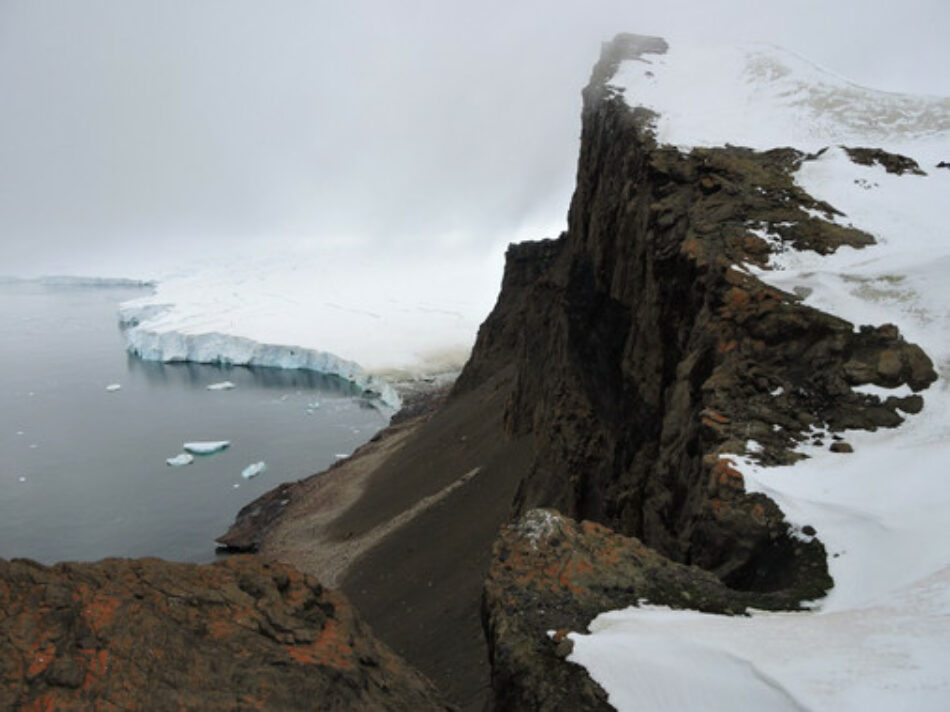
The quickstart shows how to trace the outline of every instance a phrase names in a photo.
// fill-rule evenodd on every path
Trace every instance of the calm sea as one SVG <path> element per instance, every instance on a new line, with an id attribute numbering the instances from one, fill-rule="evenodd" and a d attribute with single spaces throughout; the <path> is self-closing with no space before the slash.
<path id="1" fill-rule="evenodd" d="M 145 362 L 126 354 L 115 316 L 118 302 L 145 294 L 144 289 L 129 287 L 60 286 L 23 282 L 0 284 L 0 558 L 27 557 L 46 563 L 64 560 L 93 560 L 109 556 L 154 556 L 183 561 L 206 561 L 214 558 L 214 537 L 224 532 L 241 506 L 280 483 L 320 471 L 370 438 L 389 418 L 343 380 L 303 371 Z M 164 461 L 181 452 L 184 441 L 230 440 L 230 448 L 176 469 Z M 241 476 L 242 469 L 260 460 L 267 464 L 266 472 L 248 481 Z M 208 391 L 207 385 L 228 380 L 237 386 L 231 391 Z M 109 384 L 121 384 L 120 390 L 108 391 Z"/>

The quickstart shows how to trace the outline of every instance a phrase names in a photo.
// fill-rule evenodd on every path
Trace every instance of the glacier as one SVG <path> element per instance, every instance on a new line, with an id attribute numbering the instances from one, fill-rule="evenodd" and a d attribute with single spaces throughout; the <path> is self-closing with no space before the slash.
<path id="1" fill-rule="evenodd" d="M 462 259 L 451 251 L 412 255 L 369 253 L 359 247 L 324 246 L 308 243 L 274 253 L 252 251 L 186 267 L 156 279 L 153 294 L 121 303 L 118 316 L 128 351 L 146 360 L 305 369 L 342 377 L 396 410 L 402 402 L 396 385 L 401 381 L 437 377 L 458 371 L 467 359 L 478 328 L 494 302 L 503 266 L 503 246 L 494 244 L 483 257 Z"/>
<path id="2" fill-rule="evenodd" d="M 834 588 L 807 613 L 750 613 L 745 617 L 720 616 L 647 605 L 602 613 L 589 624 L 589 634 L 571 634 L 575 649 L 568 659 L 585 667 L 618 710 L 755 709 L 853 711 L 904 709 L 944 711 L 950 699 L 950 468 L 950 254 L 945 212 L 950 189 L 950 170 L 938 167 L 950 145 L 950 99 L 889 93 L 859 87 L 776 47 L 693 47 L 670 41 L 669 52 L 622 63 L 610 83 L 628 105 L 651 108 L 657 142 L 682 148 L 730 144 L 759 149 L 787 146 L 815 154 L 794 175 L 798 185 L 843 213 L 835 219 L 873 234 L 877 244 L 861 249 L 845 247 L 828 256 L 790 250 L 773 255 L 766 269 L 748 265 L 745 269 L 774 286 L 804 296 L 805 303 L 858 324 L 894 323 L 932 357 L 940 379 L 924 392 L 925 408 L 894 430 L 847 432 L 855 452 L 844 457 L 807 443 L 800 449 L 808 458 L 787 467 L 764 467 L 743 456 L 728 456 L 742 473 L 748 490 L 766 493 L 779 504 L 792 526 L 812 525 L 827 547 Z M 916 159 L 925 175 L 890 174 L 880 165 L 858 165 L 839 145 L 880 148 Z"/>

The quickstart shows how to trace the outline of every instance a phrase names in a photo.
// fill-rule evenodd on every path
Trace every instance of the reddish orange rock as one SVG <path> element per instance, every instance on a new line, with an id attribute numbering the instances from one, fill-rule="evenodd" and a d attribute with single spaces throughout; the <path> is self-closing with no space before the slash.
<path id="1" fill-rule="evenodd" d="M 261 563 L 256 557 L 237 557 L 206 567 L 155 560 L 116 560 L 45 567 L 25 560 L 0 561 L 0 710 L 137 710 L 177 712 L 181 710 L 430 710 L 445 709 L 431 683 L 374 638 L 342 595 L 322 588 L 315 580 L 286 565 Z"/>

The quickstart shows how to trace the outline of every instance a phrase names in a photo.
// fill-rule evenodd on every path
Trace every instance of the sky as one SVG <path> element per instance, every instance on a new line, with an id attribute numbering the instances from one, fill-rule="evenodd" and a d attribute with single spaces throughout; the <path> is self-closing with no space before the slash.
<path id="1" fill-rule="evenodd" d="M 553 236 L 563 228 L 573 183 L 580 127 L 580 94 L 603 41 L 622 31 L 662 35 L 692 42 L 765 42 L 782 46 L 858 83 L 890 91 L 950 95 L 950 48 L 943 33 L 950 24 L 950 4 L 946 0 L 722 1 L 635 0 L 438 2 L 431 0 L 321 2 L 297 0 L 0 0 L 0 274 L 74 273 L 138 277 L 194 255 L 312 245 L 425 256 L 433 251 L 468 256 L 523 238 Z"/>

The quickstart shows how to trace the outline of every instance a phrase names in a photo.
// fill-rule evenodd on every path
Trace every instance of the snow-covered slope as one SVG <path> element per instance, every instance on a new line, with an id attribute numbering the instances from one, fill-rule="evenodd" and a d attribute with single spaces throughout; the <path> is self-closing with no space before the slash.
<path id="1" fill-rule="evenodd" d="M 654 110 L 657 140 L 681 147 L 732 144 L 762 149 L 788 145 L 811 153 L 828 147 L 817 159 L 804 162 L 795 180 L 814 197 L 826 201 L 846 215 L 837 219 L 873 234 L 878 244 L 860 250 L 844 247 L 830 257 L 792 251 L 773 257 L 770 270 L 754 270 L 765 281 L 808 296 L 805 302 L 859 324 L 894 323 L 933 358 L 940 378 L 925 394 L 925 410 L 895 430 L 846 434 L 856 452 L 844 456 L 813 447 L 809 458 L 790 467 L 764 468 L 736 456 L 748 489 L 764 492 L 776 500 L 794 524 L 814 526 L 828 548 L 835 589 L 810 612 L 733 618 L 645 606 L 602 614 L 591 623 L 591 635 L 576 635 L 573 655 L 609 693 L 611 703 L 621 710 L 950 710 L 950 440 L 950 231 L 946 214 L 950 190 L 950 170 L 936 165 L 950 159 L 950 100 L 890 94 L 860 88 L 776 48 L 687 48 L 671 43 L 668 53 L 622 63 L 612 81 L 630 106 L 642 105 Z M 916 159 L 926 175 L 890 174 L 883 167 L 856 165 L 839 146 L 877 147 Z"/>
<path id="2" fill-rule="evenodd" d="M 672 40 L 666 54 L 645 54 L 641 59 L 623 62 L 609 84 L 624 92 L 629 104 L 653 109 L 659 115 L 655 123 L 659 142 L 683 147 L 734 144 L 762 150 L 786 145 L 812 152 L 830 144 L 889 146 L 938 142 L 950 128 L 950 99 L 883 92 L 861 87 L 823 70 L 793 53 L 766 44 L 736 47 L 682 45 Z"/>
<path id="3" fill-rule="evenodd" d="M 149 360 L 190 361 L 309 369 L 342 376 L 360 386 L 379 392 L 390 405 L 398 406 L 399 398 L 389 383 L 394 379 L 431 375 L 460 368 L 469 353 L 478 326 L 492 305 L 501 271 L 501 254 L 492 253 L 479 260 L 460 260 L 455 254 L 424 254 L 412 258 L 370 253 L 354 245 L 274 251 L 263 254 L 223 255 L 217 261 L 191 265 L 158 281 L 154 295 L 124 303 L 120 309 L 129 351 Z"/>

